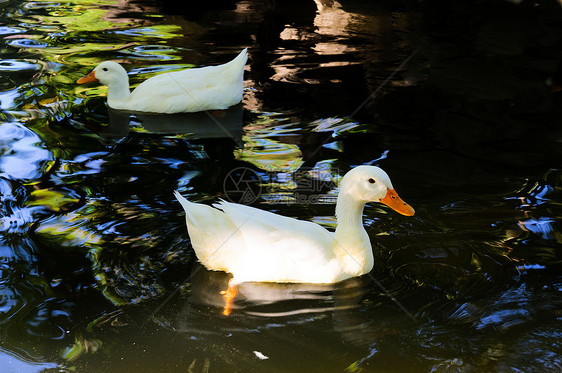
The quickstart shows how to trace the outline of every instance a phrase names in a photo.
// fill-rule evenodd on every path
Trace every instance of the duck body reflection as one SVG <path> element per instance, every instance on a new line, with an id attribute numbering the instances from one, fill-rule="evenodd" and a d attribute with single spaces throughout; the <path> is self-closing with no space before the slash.
<path id="1" fill-rule="evenodd" d="M 240 103 L 225 110 L 206 111 L 191 113 L 161 114 L 154 114 L 119 110 L 108 108 L 109 122 L 109 126 L 98 132 L 98 135 L 104 138 L 121 138 L 127 136 L 129 132 L 131 124 L 140 124 L 143 130 L 150 133 L 165 134 L 187 134 L 194 138 L 231 138 L 238 144 L 242 138 L 243 108 Z"/>
<path id="2" fill-rule="evenodd" d="M 365 278 L 359 277 L 333 284 L 287 283 L 245 282 L 238 285 L 238 294 L 231 308 L 242 314 L 268 318 L 285 317 L 293 315 L 310 313 L 337 312 L 359 307 L 359 301 L 364 295 L 366 291 L 364 287 Z M 189 312 L 195 306 L 207 306 L 221 311 L 224 304 L 224 298 L 219 292 L 228 285 L 230 276 L 223 272 L 206 270 L 201 264 L 195 264 L 190 280 L 188 301 L 184 304 L 184 313 Z"/>

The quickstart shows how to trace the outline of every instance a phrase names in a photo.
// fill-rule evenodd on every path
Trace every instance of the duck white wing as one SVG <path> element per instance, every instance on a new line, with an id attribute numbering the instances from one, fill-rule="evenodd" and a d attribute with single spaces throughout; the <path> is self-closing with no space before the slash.
<path id="1" fill-rule="evenodd" d="M 315 223 L 294 219 L 251 207 L 222 201 L 213 207 L 188 201 L 176 191 L 175 195 L 185 209 L 188 232 L 194 249 L 199 260 L 207 269 L 224 271 L 232 273 L 234 284 L 249 281 L 309 283 L 331 283 L 344 279 L 341 264 L 341 258 L 337 257 L 334 248 L 337 244 L 332 233 Z"/>
<path id="2" fill-rule="evenodd" d="M 333 233 L 312 222 L 299 220 L 279 215 L 247 206 L 222 201 L 214 206 L 223 211 L 228 218 L 238 229 L 243 237 L 244 247 L 239 249 L 236 260 L 229 264 L 229 272 L 233 273 L 235 282 L 254 281 L 329 283 L 334 282 L 340 273 L 336 267 L 338 262 L 334 250 L 335 242 Z"/>
<path id="3" fill-rule="evenodd" d="M 208 66 L 199 68 L 195 68 L 169 73 L 176 79 L 183 82 L 189 82 L 194 83 L 193 79 L 202 78 L 202 83 L 219 83 L 225 86 L 239 85 L 243 83 L 243 73 L 248 57 L 247 47 L 235 58 L 229 62 L 221 65 L 213 66 Z"/>
<path id="4" fill-rule="evenodd" d="M 291 232 L 293 237 L 299 236 L 300 239 L 306 239 L 317 236 L 332 235 L 326 229 L 317 224 L 312 222 L 295 219 L 245 205 L 223 201 L 212 205 L 221 210 L 238 229 L 243 230 L 248 229 L 261 230 L 275 234 Z"/>
<path id="5" fill-rule="evenodd" d="M 243 73 L 247 58 L 247 49 L 244 49 L 237 57 L 228 63 L 222 65 L 188 69 L 182 71 L 160 74 L 145 81 L 135 88 L 129 99 L 130 109 L 140 111 L 168 113 L 181 112 L 193 112 L 207 110 L 225 109 L 240 102 L 243 95 Z"/>

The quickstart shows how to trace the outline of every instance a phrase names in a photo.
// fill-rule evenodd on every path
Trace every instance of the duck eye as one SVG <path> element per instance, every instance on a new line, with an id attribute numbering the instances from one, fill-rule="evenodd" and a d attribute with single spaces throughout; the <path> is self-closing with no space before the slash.
<path id="1" fill-rule="evenodd" d="M 101 69 L 104 71 L 108 71 L 108 68 L 105 67 Z"/>
<path id="2" fill-rule="evenodd" d="M 375 182 L 376 181 L 372 178 L 369 178 L 368 181 L 369 183 L 374 184 Z"/>

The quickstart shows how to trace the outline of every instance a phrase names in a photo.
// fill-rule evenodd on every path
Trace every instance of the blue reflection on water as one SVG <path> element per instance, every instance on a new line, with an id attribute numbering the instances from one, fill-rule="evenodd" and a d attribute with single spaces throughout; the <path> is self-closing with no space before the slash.
<path id="1" fill-rule="evenodd" d="M 0 347 L 0 366 L 2 367 L 2 371 L 8 373 L 12 372 L 17 373 L 22 372 L 31 373 L 36 372 L 38 373 L 43 371 L 46 369 L 53 369 L 57 368 L 57 364 L 53 363 L 38 363 L 27 361 L 16 355 L 12 352 L 8 353 L 4 352 Z"/>
<path id="2" fill-rule="evenodd" d="M 554 229 L 555 219 L 548 217 L 541 217 L 537 218 L 524 220 L 519 223 L 522 229 L 530 231 L 534 233 L 540 237 L 546 240 L 554 238 L 555 231 Z"/>
<path id="3" fill-rule="evenodd" d="M 20 60 L 9 60 L 5 59 L 0 61 L 0 72 L 5 71 L 14 71 L 18 72 L 31 70 L 36 71 L 41 69 L 41 65 L 32 63 L 28 61 Z"/>
<path id="4" fill-rule="evenodd" d="M 0 92 L 0 108 L 3 109 L 8 109 L 12 108 L 16 106 L 16 100 L 20 97 L 21 93 L 20 93 L 19 89 L 11 89 L 13 90 L 3 91 L 5 92 Z"/>
<path id="5" fill-rule="evenodd" d="M 42 141 L 36 134 L 19 123 L 11 122 L 0 123 L 0 150 L 1 154 L 0 161 L 0 175 L 15 180 L 29 180 L 38 178 L 41 174 L 41 164 L 52 159 L 51 153 L 46 149 L 42 148 Z"/>

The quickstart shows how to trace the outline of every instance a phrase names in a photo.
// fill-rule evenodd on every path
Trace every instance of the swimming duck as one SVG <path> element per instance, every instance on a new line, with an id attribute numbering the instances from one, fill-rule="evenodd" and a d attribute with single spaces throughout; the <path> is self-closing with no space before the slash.
<path id="1" fill-rule="evenodd" d="M 107 100 L 108 106 L 114 109 L 141 112 L 164 113 L 196 112 L 207 110 L 222 110 L 239 103 L 243 94 L 243 72 L 248 56 L 246 48 L 238 56 L 231 61 L 222 65 L 188 69 L 180 71 L 160 74 L 150 78 L 143 82 L 130 93 L 128 76 L 125 69 L 118 63 L 111 61 L 102 62 L 90 73 L 76 82 L 79 84 L 98 81 L 108 87 Z"/>
<path id="2" fill-rule="evenodd" d="M 223 313 L 229 314 L 232 301 L 237 294 L 236 285 L 245 282 L 310 283 L 334 283 L 365 274 L 373 270 L 374 260 L 371 244 L 362 222 L 362 215 L 365 204 L 369 202 L 380 202 L 406 216 L 414 216 L 415 210 L 400 198 L 394 189 L 388 175 L 379 167 L 363 165 L 354 168 L 345 174 L 341 181 L 336 206 L 337 229 L 332 233 L 314 222 L 298 220 L 248 206 L 222 201 L 212 207 L 188 201 L 177 190 L 174 194 L 185 210 L 188 233 L 198 260 L 209 270 L 230 272 L 233 276 L 224 295 L 227 304 Z"/>

